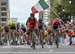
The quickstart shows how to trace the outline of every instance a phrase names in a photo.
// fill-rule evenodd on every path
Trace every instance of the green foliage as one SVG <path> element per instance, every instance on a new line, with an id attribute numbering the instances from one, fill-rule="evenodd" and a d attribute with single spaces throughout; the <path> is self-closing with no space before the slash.
<path id="1" fill-rule="evenodd" d="M 54 12 L 58 13 L 60 9 L 58 6 L 60 6 L 61 0 L 50 0 L 51 1 L 51 8 L 53 9 L 51 10 L 50 17 L 52 20 L 57 17 L 56 15 Z M 52 11 L 52 10 L 54 10 Z M 53 11 L 55 11 L 53 12 Z M 58 15 L 58 14 L 57 15 Z"/>
<path id="2" fill-rule="evenodd" d="M 72 2 L 73 3 L 69 4 L 69 0 L 51 0 L 51 6 L 53 10 L 58 14 L 56 15 L 64 15 L 62 14 L 68 15 L 75 16 L 75 0 L 71 0 Z M 50 18 L 53 19 L 57 16 L 51 11 Z M 64 12 L 62 11 L 64 8 L 65 11 Z"/>

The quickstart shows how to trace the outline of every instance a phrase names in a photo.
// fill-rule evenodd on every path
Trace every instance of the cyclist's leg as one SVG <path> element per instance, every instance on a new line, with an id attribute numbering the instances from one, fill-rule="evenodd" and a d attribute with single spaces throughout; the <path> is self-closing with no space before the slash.
<path id="1" fill-rule="evenodd" d="M 60 38 L 58 32 L 57 30 L 57 32 L 56 35 L 57 33 L 56 38 L 56 47 L 58 48 L 60 40 L 58 39 Z"/>
<path id="2" fill-rule="evenodd" d="M 0 45 L 3 45 L 2 38 L 2 34 L 0 34 Z"/>
<path id="3" fill-rule="evenodd" d="M 52 45 L 53 41 L 53 37 L 52 33 L 49 33 L 49 45 Z"/>
<path id="4" fill-rule="evenodd" d="M 44 35 L 43 30 L 40 30 L 40 43 L 42 46 L 43 49 L 45 47 L 43 45 L 45 44 Z"/>
<path id="5" fill-rule="evenodd" d="M 23 46 L 24 42 L 24 32 L 22 32 L 21 35 L 21 43 Z"/>
<path id="6" fill-rule="evenodd" d="M 58 48 L 58 40 L 57 33 L 57 29 L 53 29 L 54 37 L 54 42 L 57 48 Z"/>
<path id="7" fill-rule="evenodd" d="M 32 44 L 31 46 L 34 50 L 35 48 L 35 35 L 33 30 L 31 30 L 31 35 L 32 41 L 31 39 Z"/>
<path id="8" fill-rule="evenodd" d="M 72 37 L 70 35 L 69 40 L 69 45 L 72 45 Z"/>
<path id="9" fill-rule="evenodd" d="M 32 30 L 29 29 L 28 32 L 27 43 L 29 45 L 31 45 L 32 39 Z"/>
<path id="10" fill-rule="evenodd" d="M 53 29 L 53 42 L 55 45 L 55 40 L 56 42 L 55 38 L 56 39 L 55 35 L 56 37 L 56 31 L 57 30 Z"/>

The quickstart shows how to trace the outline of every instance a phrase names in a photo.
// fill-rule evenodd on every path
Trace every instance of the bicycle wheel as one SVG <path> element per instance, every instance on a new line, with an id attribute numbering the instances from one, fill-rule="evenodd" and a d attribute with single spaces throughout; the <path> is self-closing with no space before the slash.
<path id="1" fill-rule="evenodd" d="M 34 51 L 35 49 L 35 42 L 33 40 L 32 45 Z"/>
<path id="2" fill-rule="evenodd" d="M 43 41 L 41 41 L 41 45 L 43 49 L 44 48 L 43 43 Z"/>
<path id="3" fill-rule="evenodd" d="M 55 41 L 56 44 L 57 49 L 59 46 L 59 40 L 60 39 L 56 38 L 56 43 Z"/>
<path id="4" fill-rule="evenodd" d="M 36 42 L 35 41 L 35 36 L 33 31 L 32 34 L 32 46 L 33 50 L 35 50 L 35 46 Z"/>
<path id="5" fill-rule="evenodd" d="M 38 33 L 40 34 L 40 43 L 42 48 L 44 48 L 44 44 L 43 39 L 44 41 L 43 33 L 42 32 Z"/>

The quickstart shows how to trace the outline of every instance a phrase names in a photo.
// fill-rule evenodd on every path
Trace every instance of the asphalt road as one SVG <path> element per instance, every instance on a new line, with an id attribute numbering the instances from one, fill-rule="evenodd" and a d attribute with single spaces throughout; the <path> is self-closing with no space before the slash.
<path id="1" fill-rule="evenodd" d="M 40 46 L 36 47 L 36 50 L 34 50 L 28 46 L 24 47 L 25 46 L 14 46 L 8 47 L 10 46 L 5 47 L 7 46 L 3 47 L 5 46 L 0 46 L 0 54 L 75 54 L 75 46 L 61 46 L 58 48 L 54 47 L 56 46 L 48 47 L 50 46 L 44 46 L 46 47 L 42 49 Z"/>

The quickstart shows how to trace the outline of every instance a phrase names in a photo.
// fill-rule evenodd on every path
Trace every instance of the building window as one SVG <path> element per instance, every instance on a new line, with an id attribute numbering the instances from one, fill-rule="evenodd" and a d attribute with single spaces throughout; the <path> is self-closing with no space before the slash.
<path id="1" fill-rule="evenodd" d="M 6 5 L 6 2 L 2 2 L 1 5 L 2 7 L 2 5 Z"/>
<path id="2" fill-rule="evenodd" d="M 1 18 L 1 21 L 7 21 L 7 18 Z"/>
<path id="3" fill-rule="evenodd" d="M 1 13 L 1 16 L 7 16 L 7 14 L 8 13 L 5 12 Z"/>
<path id="4" fill-rule="evenodd" d="M 6 24 L 7 23 L 2 23 L 2 26 L 5 26 Z"/>
<path id="5" fill-rule="evenodd" d="M 1 10 L 2 11 L 6 11 L 7 10 L 6 7 L 2 7 Z"/>

